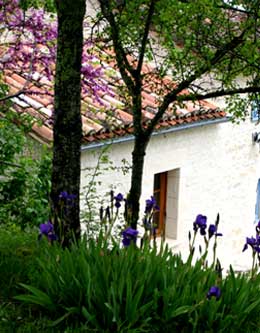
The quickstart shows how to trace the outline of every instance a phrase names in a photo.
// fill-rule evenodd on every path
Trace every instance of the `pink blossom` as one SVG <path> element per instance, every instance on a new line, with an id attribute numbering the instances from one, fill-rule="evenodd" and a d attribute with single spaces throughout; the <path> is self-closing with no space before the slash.
<path id="1" fill-rule="evenodd" d="M 8 70 L 26 77 L 32 78 L 35 73 L 39 73 L 37 81 L 41 81 L 41 79 L 50 80 L 52 88 L 54 84 L 55 67 L 57 40 L 57 25 L 56 16 L 51 16 L 41 9 L 35 9 L 31 8 L 25 12 L 18 6 L 19 0 L 0 0 L 0 18 L 2 35 L 6 36 L 6 40 L 0 40 L 6 46 L 0 48 L 0 71 Z M 93 45 L 90 39 L 86 39 L 84 43 L 84 49 L 82 57 L 82 93 L 92 96 L 95 100 L 100 101 L 100 92 L 111 93 L 110 89 L 104 83 L 102 79 L 103 71 L 101 65 L 96 65 L 96 59 L 92 53 Z M 84 26 L 88 26 L 85 21 Z M 95 60 L 95 65 L 92 64 Z"/>

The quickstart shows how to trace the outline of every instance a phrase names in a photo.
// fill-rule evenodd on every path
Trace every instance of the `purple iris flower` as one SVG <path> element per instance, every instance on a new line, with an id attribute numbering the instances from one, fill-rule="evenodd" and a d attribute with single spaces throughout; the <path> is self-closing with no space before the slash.
<path id="1" fill-rule="evenodd" d="M 40 228 L 40 233 L 38 239 L 41 239 L 44 234 L 49 240 L 54 241 L 52 240 L 57 240 L 57 237 L 54 232 L 54 228 L 51 222 L 49 220 L 48 222 L 44 224 L 40 224 L 39 230 Z"/>
<path id="2" fill-rule="evenodd" d="M 151 196 L 151 199 L 147 199 L 146 202 L 145 213 L 149 213 L 153 210 L 151 209 L 159 210 L 159 208 L 157 204 L 156 205 L 156 201 L 154 197 L 155 196 Z"/>
<path id="3" fill-rule="evenodd" d="M 213 235 L 218 236 L 222 236 L 223 234 L 221 233 L 217 233 L 217 229 L 216 225 L 211 224 L 208 229 L 209 238 L 211 238 Z"/>
<path id="4" fill-rule="evenodd" d="M 53 227 L 52 223 L 49 220 L 48 222 L 44 224 L 40 224 L 40 232 L 43 236 L 44 235 L 48 236 L 49 233 L 52 233 L 54 228 Z"/>
<path id="5" fill-rule="evenodd" d="M 68 192 L 66 191 L 62 191 L 59 196 L 60 199 L 69 200 L 73 200 L 77 197 L 76 196 L 75 194 L 68 194 Z"/>
<path id="6" fill-rule="evenodd" d="M 211 297 L 216 297 L 216 301 L 217 299 L 218 301 L 221 295 L 221 291 L 220 291 L 219 287 L 215 286 L 212 286 L 209 290 L 207 294 L 207 299 L 211 299 Z"/>
<path id="7" fill-rule="evenodd" d="M 114 198 L 116 202 L 115 201 L 115 206 L 116 208 L 120 208 L 121 207 L 121 203 L 123 200 L 124 199 L 122 194 L 120 193 L 118 193 Z"/>
<path id="8" fill-rule="evenodd" d="M 130 227 L 129 227 L 123 231 L 122 234 L 123 238 L 122 242 L 125 247 L 127 247 L 132 243 L 130 242 L 136 243 L 137 235 L 138 235 L 138 231 Z"/>
<path id="9" fill-rule="evenodd" d="M 260 238 L 257 234 L 256 238 L 252 237 L 251 238 L 247 237 L 246 240 L 246 242 L 243 248 L 242 252 L 243 252 L 248 249 L 248 245 L 251 246 L 252 250 L 255 252 L 256 252 L 260 253 Z"/>
<path id="10" fill-rule="evenodd" d="M 59 199 L 61 203 L 63 203 L 65 206 L 65 210 L 70 207 L 74 206 L 75 202 L 74 200 L 78 196 L 74 194 L 70 194 L 66 191 L 62 191 L 59 195 Z"/>
<path id="11" fill-rule="evenodd" d="M 207 217 L 201 214 L 197 215 L 196 219 L 193 224 L 193 228 L 195 232 L 199 229 L 200 230 L 200 234 L 202 235 L 206 235 L 207 221 Z"/>

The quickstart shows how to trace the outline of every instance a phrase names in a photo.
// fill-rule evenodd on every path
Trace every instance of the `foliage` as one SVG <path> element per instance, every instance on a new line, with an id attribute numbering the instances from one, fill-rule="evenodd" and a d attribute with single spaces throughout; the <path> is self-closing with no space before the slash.
<path id="1" fill-rule="evenodd" d="M 98 241 L 84 239 L 70 248 L 64 249 L 57 243 L 51 244 L 46 236 L 37 241 L 37 233 L 33 231 L 21 233 L 17 228 L 0 228 L 0 269 L 3 274 L 0 283 L 1 292 L 0 315 L 0 329 L 7 331 L 12 329 L 18 332 L 91 332 L 180 332 L 187 333 L 214 332 L 247 332 L 260 332 L 258 317 L 260 309 L 260 300 L 258 296 L 260 285 L 260 274 L 255 274 L 252 278 L 246 274 L 235 274 L 231 266 L 227 275 L 223 279 L 220 270 L 206 267 L 204 255 L 192 265 L 190 261 L 184 262 L 179 255 L 174 254 L 167 247 L 151 248 L 146 241 L 141 249 L 133 243 L 124 248 L 115 242 L 109 245 L 107 239 L 100 236 Z M 204 233 L 205 216 L 199 214 L 194 223 L 195 230 Z M 17 293 L 21 294 L 15 297 L 16 301 L 10 298 Z M 209 227 L 209 233 L 213 228 Z"/>
<path id="2" fill-rule="evenodd" d="M 95 168 L 86 168 L 82 171 L 86 172 L 85 177 L 85 181 L 87 184 L 83 189 L 81 195 L 83 203 L 81 209 L 81 221 L 85 235 L 89 238 L 97 238 L 102 230 L 103 236 L 109 232 L 117 240 L 122 227 L 126 222 L 124 218 L 124 214 L 116 209 L 115 204 L 116 203 L 114 197 L 117 189 L 121 184 L 115 181 L 110 189 L 106 189 L 105 194 L 102 184 L 102 177 L 112 171 L 116 171 L 123 174 L 125 177 L 130 171 L 131 167 L 128 162 L 124 159 L 121 161 L 121 165 L 116 165 L 110 160 L 109 153 L 110 146 L 108 145 L 99 153 L 94 155 L 97 160 Z M 100 194 L 104 194 L 104 196 Z"/>
<path id="3" fill-rule="evenodd" d="M 259 18 L 259 1 L 244 0 L 240 1 L 224 1 L 198 0 L 196 4 L 186 1 L 169 0 L 166 4 L 165 0 L 138 0 L 130 2 L 124 1 L 109 1 L 99 0 L 101 7 L 101 16 L 106 19 L 108 26 L 104 33 L 111 38 L 116 56 L 126 54 L 132 57 L 133 63 L 125 58 L 121 59 L 116 57 L 123 79 L 127 81 L 123 74 L 125 68 L 129 71 L 131 79 L 143 69 L 143 55 L 155 62 L 157 66 L 152 70 L 161 78 L 171 74 L 175 84 L 170 85 L 166 91 L 161 90 L 161 98 L 173 96 L 170 92 L 180 85 L 186 84 L 185 88 L 192 88 L 191 92 L 194 102 L 198 94 L 221 91 L 220 96 L 230 95 L 229 93 L 241 85 L 236 81 L 239 75 L 243 75 L 247 78 L 246 85 L 259 90 L 259 86 L 256 80 L 259 74 L 256 68 L 259 60 L 256 22 Z M 141 84 L 145 85 L 145 79 L 152 74 L 148 71 L 140 78 Z M 190 96 L 187 92 L 179 97 L 178 101 L 183 101 Z M 210 83 L 215 77 L 215 84 L 209 85 L 207 89 L 203 88 L 206 82 Z M 203 80 L 199 85 L 195 82 L 199 77 Z M 130 85 L 129 80 L 126 84 L 130 91 Z M 227 91 L 223 88 L 231 88 Z M 137 15 L 132 15 L 133 11 Z M 117 33 L 113 30 L 117 28 Z M 102 34 L 105 30 L 100 30 Z"/>
<path id="4" fill-rule="evenodd" d="M 80 236 L 79 206 L 80 152 L 82 133 L 81 112 L 80 108 L 81 90 L 100 103 L 100 94 L 109 92 L 102 79 L 102 68 L 96 61 L 92 52 L 93 44 L 89 37 L 83 40 L 83 29 L 88 30 L 89 26 L 83 22 L 85 14 L 85 4 L 84 0 L 54 2 L 58 14 L 46 14 L 43 9 L 28 8 L 32 4 L 35 8 L 45 3 L 40 0 L 22 0 L 0 0 L 0 17 L 1 25 L 0 30 L 1 36 L 0 41 L 3 46 L 0 62 L 0 70 L 5 73 L 18 74 L 24 78 L 24 83 L 14 95 L 10 94 L 1 98 L 2 101 L 24 94 L 47 94 L 54 98 L 53 128 L 54 136 L 52 170 L 51 193 L 50 197 L 53 222 L 57 233 L 60 225 L 57 221 L 60 217 L 59 194 L 63 191 L 76 195 L 75 203 L 69 212 L 63 215 L 62 221 L 64 237 L 59 239 L 67 247 L 72 230 L 76 237 Z M 53 2 L 49 0 L 46 3 L 47 9 L 53 9 Z M 39 81 L 45 87 L 45 91 L 39 91 L 38 87 Z M 53 86 L 55 91 L 53 95 Z"/>
<path id="5" fill-rule="evenodd" d="M 37 265 L 36 262 L 40 252 L 44 246 L 43 243 L 40 248 L 37 239 L 37 231 L 33 230 L 26 232 L 21 232 L 19 227 L 14 226 L 16 225 L 6 227 L 1 225 L 0 228 L 0 269 L 1 273 L 0 286 L 1 293 L 0 296 L 1 302 L 6 302 L 11 301 L 12 297 L 20 290 L 19 283 L 22 282 L 26 283 L 34 281 L 33 275 L 37 269 Z"/>
<path id="6" fill-rule="evenodd" d="M 13 299 L 16 294 L 23 292 L 20 283 L 34 283 L 38 277 L 39 271 L 38 259 L 44 251 L 48 249 L 48 244 L 44 242 L 39 243 L 37 240 L 37 229 L 29 229 L 25 232 L 21 232 L 20 228 L 13 225 L 8 227 L 1 225 L 0 228 L 0 270 L 1 274 L 0 285 L 0 332 L 13 333 L 11 332 L 24 333 L 29 333 L 44 332 L 49 333 L 53 332 L 47 326 L 49 322 L 48 318 L 44 318 L 37 310 L 38 319 L 35 318 L 34 307 L 21 304 Z"/>
<path id="7" fill-rule="evenodd" d="M 37 241 L 37 230 L 28 228 L 26 232 L 21 232 L 20 228 L 13 226 L 0 226 L 0 270 L 1 274 L 0 285 L 0 332 L 13 333 L 13 332 L 22 333 L 35 333 L 39 332 L 46 333 L 74 333 L 69 327 L 64 330 L 60 331 L 55 328 L 50 328 L 50 319 L 32 305 L 26 305 L 14 300 L 13 296 L 23 291 L 20 283 L 35 283 L 40 275 L 38 260 L 40 258 L 46 258 L 45 251 L 49 250 L 49 243 L 43 240 L 40 242 Z M 81 330 L 80 327 L 77 332 L 88 332 L 85 328 Z"/>
<path id="8" fill-rule="evenodd" d="M 29 225 L 37 225 L 48 218 L 48 200 L 50 185 L 50 171 L 51 159 L 50 152 L 43 147 L 37 157 L 37 153 L 30 151 L 30 140 L 25 136 L 30 126 L 30 122 L 23 120 L 23 127 L 19 127 L 13 123 L 17 116 L 10 111 L 5 113 L 5 117 L 0 118 L 0 140 L 1 144 L 0 149 L 0 175 L 1 179 L 0 186 L 0 224 L 13 224 L 18 225 L 23 229 Z M 27 151 L 24 150 L 27 146 Z"/>
<path id="9" fill-rule="evenodd" d="M 98 15 L 98 21 L 102 24 L 99 32 L 105 41 L 104 48 L 110 48 L 125 85 L 125 93 L 133 118 L 135 142 L 133 151 L 132 180 L 129 195 L 132 206 L 132 226 L 136 228 L 139 217 L 139 201 L 142 190 L 142 174 L 146 149 L 152 133 L 163 118 L 178 115 L 178 108 L 190 108 L 191 104 L 198 113 L 204 108 L 203 100 L 227 96 L 227 109 L 243 119 L 248 112 L 245 108 L 260 90 L 259 79 L 259 52 L 258 23 L 260 15 L 259 6 L 259 1 L 243 0 L 239 1 L 205 0 L 192 1 L 162 0 L 143 0 L 129 1 L 99 0 L 101 11 Z M 153 103 L 154 117 L 147 122 L 143 120 L 143 93 L 150 82 L 154 93 L 158 96 Z M 148 66 L 146 60 L 151 61 L 154 66 Z M 106 24 L 104 29 L 104 19 Z"/>
<path id="10" fill-rule="evenodd" d="M 236 332 L 241 331 L 250 332 L 259 330 L 258 315 L 260 308 L 260 302 L 257 291 L 259 288 L 260 276 L 256 276 L 254 280 L 250 280 L 244 275 L 236 276 L 230 267 L 230 273 L 225 279 L 221 280 L 218 273 L 211 269 L 204 269 L 201 259 L 193 266 L 183 262 L 178 255 L 174 255 L 167 248 L 153 249 L 146 246 L 139 250 L 133 245 L 126 248 L 121 248 L 116 245 L 112 248 L 108 249 L 106 241 L 97 243 L 93 240 L 87 243 L 83 240 L 80 245 L 64 250 L 57 246 L 52 246 L 39 261 L 41 269 L 37 280 L 33 285 L 21 284 L 29 294 L 17 296 L 16 299 L 28 303 L 32 303 L 47 312 L 52 322 L 52 327 L 63 328 L 68 326 L 76 328 L 78 325 L 104 332 L 159 332 L 163 330 L 167 332 Z M 209 290 L 217 284 L 221 292 L 220 299 L 216 298 L 213 294 L 209 296 Z"/>
<path id="11" fill-rule="evenodd" d="M 55 7 L 54 2 L 53 0 L 20 0 L 19 5 L 21 8 L 25 10 L 29 8 L 35 8 L 40 9 L 38 8 L 43 8 L 48 11 L 50 12 L 54 12 L 55 11 Z"/>

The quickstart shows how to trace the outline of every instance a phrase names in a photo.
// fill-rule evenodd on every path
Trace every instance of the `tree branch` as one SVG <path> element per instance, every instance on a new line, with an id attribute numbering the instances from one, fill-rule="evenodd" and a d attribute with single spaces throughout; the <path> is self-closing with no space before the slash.
<path id="1" fill-rule="evenodd" d="M 232 51 L 242 43 L 246 30 L 243 30 L 240 35 L 235 37 L 229 42 L 220 49 L 217 50 L 211 60 L 199 68 L 189 77 L 185 80 L 180 83 L 177 88 L 168 93 L 164 98 L 163 101 L 159 107 L 158 111 L 153 118 L 145 131 L 147 135 L 150 135 L 168 107 L 170 103 L 171 103 L 177 100 L 177 95 L 185 89 L 189 88 L 189 85 L 194 81 L 211 70 L 211 68 L 222 61 L 228 52 Z"/>
<path id="2" fill-rule="evenodd" d="M 148 38 L 149 33 L 153 15 L 154 13 L 155 5 L 155 1 L 157 0 L 151 0 L 151 1 L 148 13 L 143 36 L 140 49 L 139 55 L 138 66 L 137 64 L 136 75 L 139 76 L 140 76 L 144 58 L 145 53 L 146 45 Z"/>
<path id="3" fill-rule="evenodd" d="M 199 94 L 193 93 L 195 94 L 180 95 L 176 97 L 177 102 L 178 101 L 191 101 L 202 100 L 224 96 L 228 96 L 226 95 L 232 96 L 238 94 L 256 93 L 260 93 L 260 87 L 257 87 L 254 86 L 250 87 L 241 88 L 233 89 L 223 89 L 204 94 Z"/>
<path id="4" fill-rule="evenodd" d="M 25 91 L 23 90 L 19 90 L 19 91 L 13 94 L 5 96 L 0 98 L 0 102 L 7 101 L 5 100 L 11 99 L 17 97 L 21 96 L 20 95 L 25 93 Z"/>
<path id="5" fill-rule="evenodd" d="M 109 23 L 110 24 L 111 32 L 111 36 L 113 41 L 116 58 L 118 67 L 123 80 L 131 92 L 133 93 L 134 89 L 134 83 L 127 73 L 127 70 L 133 77 L 135 71 L 133 67 L 132 67 L 127 59 L 126 54 L 122 45 L 121 40 L 120 42 L 119 30 L 115 21 L 115 19 L 111 9 L 110 6 L 109 0 L 99 0 L 99 1 L 101 8 L 102 13 Z"/>

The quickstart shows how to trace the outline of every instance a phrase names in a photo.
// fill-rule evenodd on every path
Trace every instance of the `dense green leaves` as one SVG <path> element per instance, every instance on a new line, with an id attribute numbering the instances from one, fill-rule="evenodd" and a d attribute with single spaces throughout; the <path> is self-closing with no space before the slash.
<path id="1" fill-rule="evenodd" d="M 19 6 L 23 9 L 25 10 L 32 7 L 35 8 L 43 8 L 48 11 L 52 12 L 56 11 L 55 10 L 54 0 L 20 0 L 19 2 Z"/>
<path id="2" fill-rule="evenodd" d="M 257 36 L 257 23 L 259 19 L 259 1 L 240 1 L 239 9 L 235 1 L 228 2 L 211 0 L 187 1 L 170 0 L 166 1 L 160 0 L 155 1 L 150 0 L 122 1 L 119 6 L 117 1 L 100 1 L 103 6 L 103 13 L 109 19 L 109 13 L 113 13 L 114 19 L 109 21 L 109 32 L 112 38 L 113 23 L 118 31 L 118 40 L 124 49 L 118 49 L 114 39 L 115 53 L 123 51 L 138 61 L 142 55 L 142 46 L 150 59 L 156 62 L 158 72 L 165 75 L 171 73 L 176 83 L 181 83 L 196 74 L 195 80 L 206 74 L 213 74 L 228 88 L 239 75 L 255 75 L 255 71 L 259 71 L 259 40 Z M 155 6 L 149 27 L 149 37 L 144 40 L 146 26 L 148 21 L 151 5 L 154 1 Z M 130 69 L 125 66 L 128 71 L 134 76 Z"/>
<path id="3" fill-rule="evenodd" d="M 145 0 L 127 1 L 99 0 L 103 17 L 107 23 L 106 29 L 101 28 L 102 34 L 112 42 L 104 47 L 111 47 L 115 55 L 116 62 L 127 90 L 125 97 L 129 99 L 130 108 L 133 115 L 135 142 L 133 153 L 131 186 L 129 196 L 132 206 L 131 224 L 135 229 L 139 216 L 139 203 L 142 185 L 142 174 L 146 147 L 153 131 L 166 112 L 170 110 L 173 116 L 177 109 L 186 107 L 185 102 L 225 97 L 231 97 L 226 109 L 232 112 L 234 116 L 244 119 L 247 114 L 246 102 L 241 102 L 243 98 L 252 99 L 254 94 L 260 91 L 259 78 L 259 53 L 260 43 L 258 30 L 260 13 L 260 1 L 243 0 L 239 1 L 203 0 L 194 1 L 166 0 Z M 150 121 L 148 125 L 143 123 L 142 108 L 142 94 L 147 84 L 152 83 L 153 92 L 158 96 L 154 107 L 154 117 Z M 154 62 L 151 67 L 145 65 L 145 59 Z"/>
<path id="4" fill-rule="evenodd" d="M 41 268 L 39 276 L 33 286 L 23 285 L 29 294 L 17 296 L 19 300 L 38 305 L 48 313 L 53 324 L 57 329 L 67 326 L 73 327 L 83 326 L 102 332 L 191 332 L 237 332 L 241 330 L 247 332 L 259 330 L 258 318 L 257 314 L 260 308 L 260 302 L 257 291 L 259 287 L 259 276 L 250 281 L 246 275 L 235 276 L 233 270 L 222 282 L 214 271 L 203 269 L 201 261 L 197 261 L 195 265 L 185 264 L 179 256 L 174 255 L 167 249 L 151 249 L 147 247 L 141 250 L 137 249 L 133 246 L 122 250 L 118 246 L 108 249 L 106 243 L 82 242 L 79 247 L 63 250 L 58 247 L 51 247 L 39 260 Z M 206 296 L 210 287 L 217 284 L 221 290 L 221 297 L 217 301 L 214 296 L 208 300 Z"/>
<path id="5" fill-rule="evenodd" d="M 19 118 L 9 111 L 5 113 L 5 117 L 0 118 L 0 207 L 0 224 L 13 224 L 18 225 L 23 229 L 27 226 L 35 224 L 44 223 L 48 217 L 48 198 L 50 186 L 50 171 L 51 159 L 50 152 L 31 140 L 26 136 L 28 131 L 31 127 L 30 118 L 26 119 Z M 23 121 L 23 125 L 19 127 L 14 123 L 16 121 Z"/>
<path id="6" fill-rule="evenodd" d="M 1 279 L 0 330 L 8 331 L 8 324 L 17 332 L 28 332 L 30 325 L 37 327 L 40 332 L 126 332 L 174 332 L 193 333 L 210 332 L 215 333 L 260 332 L 258 316 L 260 309 L 259 289 L 260 285 L 260 276 L 256 275 L 252 280 L 245 274 L 236 274 L 231 268 L 226 277 L 221 280 L 213 270 L 205 270 L 201 261 L 197 261 L 194 266 L 183 262 L 180 256 L 174 255 L 167 249 L 150 249 L 146 247 L 140 250 L 132 246 L 121 250 L 118 246 L 108 249 L 106 243 L 86 242 L 82 241 L 79 246 L 73 246 L 70 250 L 50 245 L 45 237 L 38 243 L 37 232 L 22 233 L 16 228 L 4 228 L 0 227 L 0 263 Z M 221 291 L 220 300 L 206 298 L 209 288 L 214 285 L 218 285 Z M 12 296 L 20 294 L 15 300 Z"/>
<path id="7" fill-rule="evenodd" d="M 18 291 L 22 289 L 19 285 L 20 282 L 26 283 L 34 281 L 33 274 L 37 269 L 36 264 L 37 257 L 44 248 L 44 243 L 40 248 L 37 243 L 37 231 L 21 233 L 20 228 L 13 226 L 8 226 L 8 227 L 0 225 L 0 272 L 1 276 L 0 283 L 0 287 L 1 291 L 0 296 L 0 301 L 5 302 L 9 302 Z"/>

